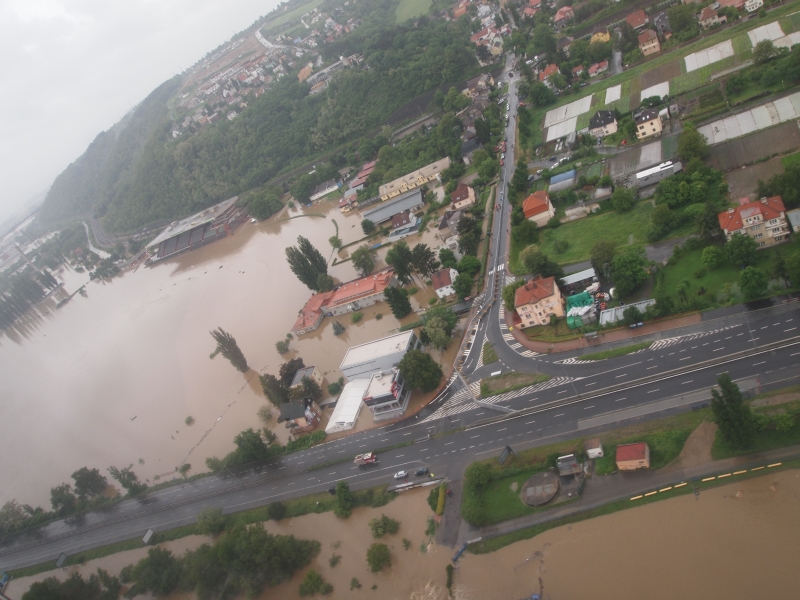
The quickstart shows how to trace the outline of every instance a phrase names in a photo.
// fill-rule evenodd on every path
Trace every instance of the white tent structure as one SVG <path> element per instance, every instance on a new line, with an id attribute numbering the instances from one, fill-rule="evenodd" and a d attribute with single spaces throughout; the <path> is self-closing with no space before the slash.
<path id="1" fill-rule="evenodd" d="M 341 393 L 325 431 L 328 434 L 348 430 L 353 428 L 360 412 L 362 405 L 362 401 L 364 394 L 370 383 L 370 378 L 364 379 L 355 379 L 347 383 Z"/>

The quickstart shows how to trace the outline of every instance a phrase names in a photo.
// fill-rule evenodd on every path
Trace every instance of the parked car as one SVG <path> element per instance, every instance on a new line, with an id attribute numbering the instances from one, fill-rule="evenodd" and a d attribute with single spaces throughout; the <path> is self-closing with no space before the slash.
<path id="1" fill-rule="evenodd" d="M 500 161 L 500 166 L 504 166 L 504 161 L 502 158 Z"/>
<path id="2" fill-rule="evenodd" d="M 404 479 L 408 477 L 408 472 L 401 470 L 394 474 L 394 478 L 395 480 Z"/>
<path id="3" fill-rule="evenodd" d="M 415 476 L 423 476 L 428 474 L 429 470 L 427 467 L 420 467 L 414 472 Z"/>

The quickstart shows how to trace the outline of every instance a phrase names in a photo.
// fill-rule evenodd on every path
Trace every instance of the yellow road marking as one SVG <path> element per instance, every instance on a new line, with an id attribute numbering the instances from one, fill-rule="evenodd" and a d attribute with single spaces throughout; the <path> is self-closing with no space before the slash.
<path id="1" fill-rule="evenodd" d="M 716 479 L 716 477 L 709 477 L 701 480 L 703 482 L 710 481 Z"/>
<path id="2" fill-rule="evenodd" d="M 777 462 L 779 463 L 775 463 L 767 465 L 768 468 L 771 468 L 776 467 L 782 465 L 782 462 Z"/>
<path id="3" fill-rule="evenodd" d="M 764 469 L 765 467 L 763 466 L 759 466 L 761 467 L 753 468 L 752 467 L 751 471 L 755 471 Z"/>
<path id="4" fill-rule="evenodd" d="M 644 496 L 641 495 L 640 495 L 630 498 L 631 501 L 640 499 Z"/>
<path id="5" fill-rule="evenodd" d="M 659 492 L 663 492 L 668 491 L 672 489 L 672 486 L 664 488 L 663 488 L 659 490 Z"/>
<path id="6" fill-rule="evenodd" d="M 677 488 L 682 487 L 687 485 L 687 483 L 686 482 L 682 482 L 684 483 L 677 484 L 673 487 Z"/>
<path id="7" fill-rule="evenodd" d="M 746 473 L 748 471 L 746 470 L 740 470 L 742 471 L 737 471 L 733 473 L 733 475 L 737 475 Z"/>
<path id="8" fill-rule="evenodd" d="M 718 478 L 725 478 L 731 476 L 731 473 L 727 473 L 729 474 L 723 474 L 718 476 Z"/>
<path id="9" fill-rule="evenodd" d="M 658 492 L 654 491 L 652 492 L 651 492 L 644 494 L 645 497 L 653 495 L 657 493 Z"/>

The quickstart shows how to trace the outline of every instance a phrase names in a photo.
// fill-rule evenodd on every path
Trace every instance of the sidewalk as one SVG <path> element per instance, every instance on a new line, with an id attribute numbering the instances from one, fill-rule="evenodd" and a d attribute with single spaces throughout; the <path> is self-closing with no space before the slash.
<path id="1" fill-rule="evenodd" d="M 507 323 L 514 328 L 511 332 L 516 340 L 528 349 L 541 354 L 550 354 L 570 351 L 582 348 L 594 347 L 620 340 L 630 339 L 701 323 L 702 319 L 700 312 L 688 315 L 656 321 L 648 322 L 642 327 L 634 329 L 622 328 L 598 334 L 597 337 L 589 339 L 582 337 L 560 342 L 539 342 L 531 340 L 521 331 L 517 329 L 518 323 Z"/>
<path id="2" fill-rule="evenodd" d="M 478 537 L 489 538 L 574 515 L 617 501 L 628 499 L 676 484 L 719 474 L 723 475 L 790 459 L 800 456 L 800 445 L 788 447 L 717 461 L 694 467 L 669 471 L 617 473 L 609 476 L 596 476 L 587 480 L 581 499 L 559 508 L 514 519 L 490 526 L 479 528 L 470 526 L 462 527 L 459 533 L 458 545 Z M 733 478 L 729 481 L 733 484 L 737 480 Z M 764 474 L 770 473 L 766 468 Z M 631 506 L 635 506 L 634 499 Z"/>

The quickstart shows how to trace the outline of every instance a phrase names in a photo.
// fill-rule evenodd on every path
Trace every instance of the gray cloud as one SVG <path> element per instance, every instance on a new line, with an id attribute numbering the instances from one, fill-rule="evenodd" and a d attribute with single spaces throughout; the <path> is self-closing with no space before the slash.
<path id="1" fill-rule="evenodd" d="M 279 0 L 62 0 L 0 0 L 0 54 L 3 58 L 0 74 L 0 179 L 3 185 L 0 201 L 0 221 L 31 196 L 47 188 L 61 171 L 79 156 L 98 133 L 110 127 L 159 84 L 192 65 L 204 55 L 277 5 Z"/>

